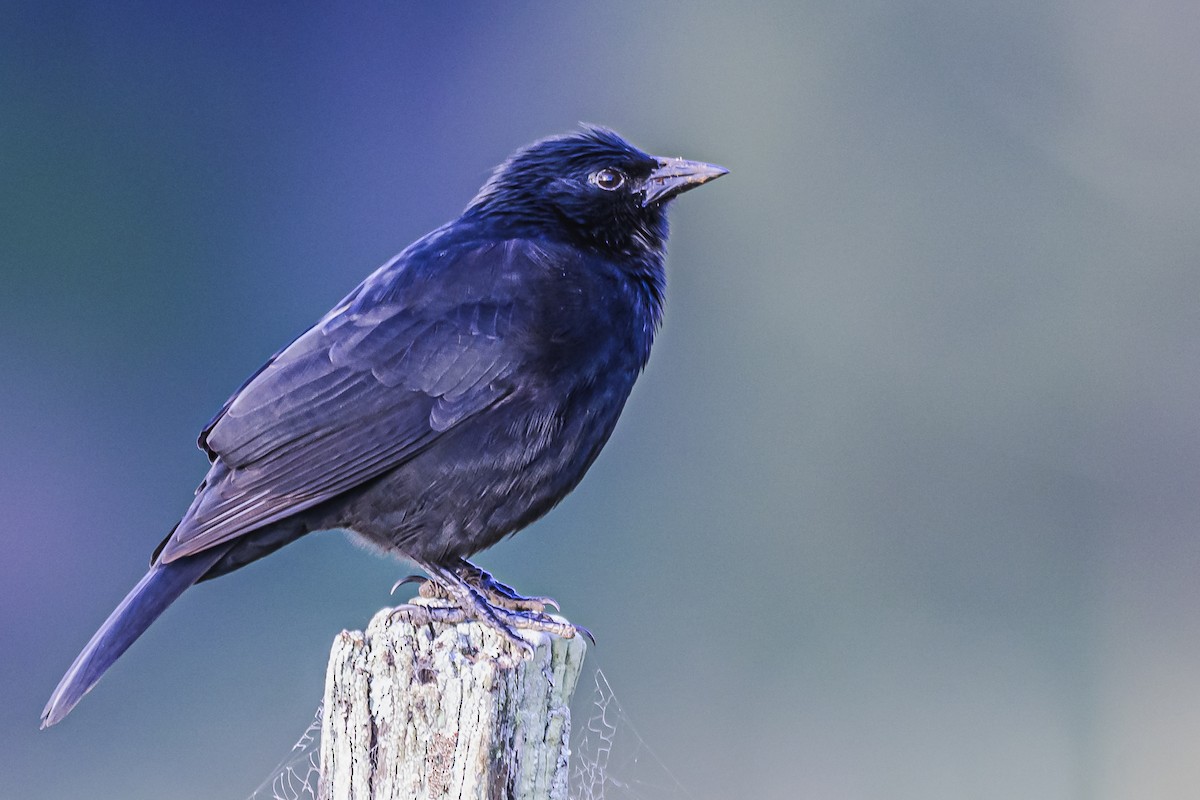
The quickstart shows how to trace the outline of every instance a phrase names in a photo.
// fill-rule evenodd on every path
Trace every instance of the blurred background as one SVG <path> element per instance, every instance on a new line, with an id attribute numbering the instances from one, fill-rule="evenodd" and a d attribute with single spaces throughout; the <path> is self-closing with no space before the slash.
<path id="1" fill-rule="evenodd" d="M 0 7 L 0 538 L 0 764 L 6 797 L 246 798 L 306 726 L 320 697 L 329 644 L 341 628 L 362 628 L 408 567 L 361 551 L 339 534 L 314 535 L 243 571 L 187 592 L 60 727 L 37 732 L 40 709 L 70 660 L 144 570 L 150 552 L 183 511 L 207 464 L 193 439 L 231 391 L 265 359 L 409 241 L 456 215 L 495 165 L 517 146 L 586 121 L 611 125 L 648 151 L 724 163 L 733 174 L 674 204 L 666 325 L 614 437 L 581 487 L 547 518 L 480 560 L 524 592 L 552 594 L 600 640 L 593 654 L 643 738 L 695 798 L 1194 798 L 1200 790 L 1200 357 L 1200 6 L 1157 0 L 787 2 L 749 6 L 652 3 L 294 5 L 10 2 Z"/>

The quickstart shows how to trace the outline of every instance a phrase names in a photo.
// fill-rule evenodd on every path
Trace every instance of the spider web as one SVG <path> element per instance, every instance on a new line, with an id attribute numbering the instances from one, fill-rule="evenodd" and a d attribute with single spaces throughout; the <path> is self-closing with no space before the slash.
<path id="1" fill-rule="evenodd" d="M 588 714 L 586 721 L 573 731 L 568 783 L 570 800 L 695 800 L 654 753 L 638 733 L 618 701 L 603 671 L 597 668 L 593 674 L 594 688 L 589 701 L 577 697 L 572 718 L 581 719 L 584 713 Z M 311 722 L 288 754 L 267 779 L 247 800 L 317 800 L 322 709 L 319 705 Z"/>
<path id="2" fill-rule="evenodd" d="M 248 800 L 316 800 L 319 775 L 319 749 L 323 709 L 323 704 L 319 704 L 312 720 L 301 736 L 293 746 L 290 753 L 275 769 L 269 778 L 249 796 Z"/>
<path id="3" fill-rule="evenodd" d="M 618 701 L 603 671 L 597 667 L 594 674 L 594 689 L 589 705 L 580 707 L 579 711 L 591 710 L 585 724 L 573 732 L 569 779 L 569 799 L 575 800 L 695 800 L 654 753 L 638 733 Z"/>

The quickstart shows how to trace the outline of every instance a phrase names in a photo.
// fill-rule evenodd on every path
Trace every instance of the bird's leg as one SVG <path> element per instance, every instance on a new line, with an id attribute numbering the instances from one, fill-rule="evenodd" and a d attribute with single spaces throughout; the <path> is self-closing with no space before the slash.
<path id="1" fill-rule="evenodd" d="M 521 595 L 509 586 L 494 579 L 490 573 L 464 559 L 460 559 L 449 567 L 464 581 L 483 595 L 491 605 L 513 611 L 532 611 L 544 614 L 547 606 L 552 607 L 557 611 L 560 607 L 554 598 L 542 596 L 528 597 Z M 423 597 L 431 599 L 451 599 L 449 592 L 437 582 L 417 575 L 410 575 L 396 582 L 391 589 L 393 593 L 402 585 L 409 583 L 420 583 L 419 593 Z"/>
<path id="2" fill-rule="evenodd" d="M 426 598 L 447 600 L 453 603 L 454 607 L 428 606 L 414 606 L 402 607 L 407 613 L 433 621 L 456 624 L 472 619 L 476 619 L 494 629 L 513 647 L 522 652 L 531 652 L 531 645 L 515 633 L 497 613 L 500 609 L 493 608 L 481 594 L 452 571 L 434 563 L 415 561 L 429 576 L 429 580 L 422 584 L 420 594 Z"/>
<path id="3" fill-rule="evenodd" d="M 456 608 L 422 607 L 421 613 L 432 621 L 457 623 L 470 619 L 478 620 L 497 631 L 513 646 L 528 653 L 531 649 L 530 643 L 515 633 L 514 629 L 538 630 L 571 639 L 578 631 L 591 638 L 591 634 L 584 628 L 555 619 L 542 612 L 530 610 L 516 610 L 492 604 L 481 589 L 473 585 L 458 572 L 458 564 L 448 567 L 430 562 L 415 561 L 430 577 L 430 581 L 422 586 L 421 594 L 426 597 L 442 596 L 455 604 Z"/>
<path id="4" fill-rule="evenodd" d="M 547 606 L 552 607 L 557 611 L 561 608 L 555 599 L 546 596 L 530 597 L 522 596 L 509 586 L 494 579 L 490 573 L 464 559 L 459 559 L 451 567 L 458 576 L 482 593 L 492 605 L 497 606 L 513 611 L 532 611 L 544 614 Z"/>

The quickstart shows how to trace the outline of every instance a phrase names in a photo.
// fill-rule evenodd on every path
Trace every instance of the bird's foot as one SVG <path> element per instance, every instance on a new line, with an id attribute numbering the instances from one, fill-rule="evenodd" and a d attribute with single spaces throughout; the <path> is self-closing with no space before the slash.
<path id="1" fill-rule="evenodd" d="M 420 595 L 424 598 L 448 602 L 454 605 L 411 604 L 399 607 L 397 611 L 418 622 L 437 622 L 449 624 L 458 624 L 471 621 L 477 621 L 496 631 L 516 650 L 524 654 L 532 654 L 534 647 L 528 640 L 518 634 L 517 630 L 538 630 L 554 634 L 564 638 L 571 638 L 581 629 L 571 624 L 557 620 L 543 613 L 528 611 L 515 611 L 493 605 L 484 597 L 472 588 L 462 594 L 450 591 L 432 581 L 427 581 L 421 586 Z"/>
<path id="2" fill-rule="evenodd" d="M 551 616 L 545 612 L 546 605 L 559 606 L 550 598 L 526 598 L 494 579 L 486 572 L 465 561 L 450 568 L 424 563 L 419 564 L 431 575 L 420 587 L 419 593 L 423 598 L 445 600 L 455 604 L 449 607 L 423 606 L 405 608 L 421 608 L 420 615 L 428 620 L 455 624 L 474 619 L 495 630 L 512 646 L 522 652 L 532 654 L 533 646 L 515 631 L 522 630 L 536 630 L 569 639 L 582 632 L 594 645 L 594 637 L 587 629 Z M 398 582 L 396 586 L 413 581 L 411 577 Z"/>
<path id="3" fill-rule="evenodd" d="M 557 611 L 561 608 L 555 599 L 545 596 L 527 597 L 519 594 L 511 587 L 494 579 L 490 573 L 464 559 L 460 559 L 453 567 L 454 572 L 466 582 L 485 596 L 491 605 L 514 611 L 531 611 L 544 614 L 548 606 Z"/>
<path id="4" fill-rule="evenodd" d="M 530 611 L 544 614 L 548 606 L 557 611 L 561 609 L 555 598 L 543 596 L 529 597 L 521 595 L 509 586 L 496 580 L 487 572 L 463 560 L 464 567 L 454 567 L 456 574 L 485 597 L 490 605 L 512 611 Z M 400 586 L 411 583 L 421 584 L 418 590 L 420 596 L 430 599 L 453 600 L 450 592 L 440 584 L 432 579 L 417 575 L 410 575 L 397 581 L 392 587 L 391 593 L 395 593 Z"/>

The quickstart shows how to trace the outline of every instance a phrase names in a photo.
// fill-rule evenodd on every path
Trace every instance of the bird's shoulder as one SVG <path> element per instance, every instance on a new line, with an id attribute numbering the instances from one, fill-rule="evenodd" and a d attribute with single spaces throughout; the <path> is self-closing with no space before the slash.
<path id="1" fill-rule="evenodd" d="M 232 395 L 202 431 L 197 442 L 213 460 L 222 455 L 236 463 L 259 451 L 251 442 L 266 444 L 262 431 L 298 426 L 307 429 L 368 416 L 397 402 L 393 389 L 408 390 L 412 406 L 435 400 L 443 408 L 472 401 L 483 402 L 502 390 L 503 378 L 523 369 L 525 377 L 543 354 L 557 342 L 581 332 L 593 338 L 610 315 L 605 309 L 613 297 L 621 293 L 615 272 L 603 262 L 555 243 L 526 239 L 492 239 L 435 231 L 378 269 L 314 325 L 274 355 Z"/>

